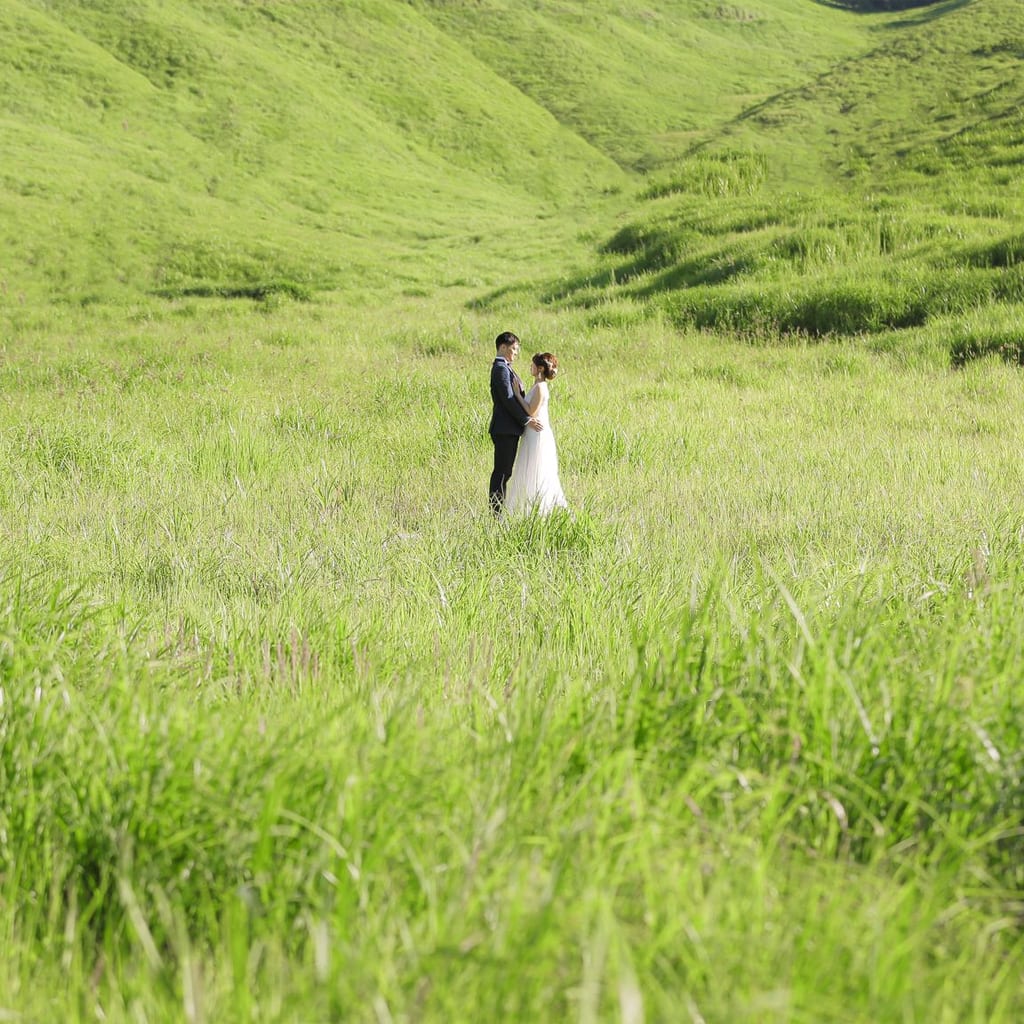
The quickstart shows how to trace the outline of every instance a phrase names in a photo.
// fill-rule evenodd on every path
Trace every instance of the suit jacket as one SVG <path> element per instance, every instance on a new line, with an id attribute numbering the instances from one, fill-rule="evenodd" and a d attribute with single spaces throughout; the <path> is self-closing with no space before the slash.
<path id="1" fill-rule="evenodd" d="M 489 428 L 490 435 L 522 435 L 529 420 L 529 416 L 518 401 L 517 395 L 525 395 L 522 383 L 508 362 L 499 357 L 494 360 L 491 372 L 490 387 L 493 404 L 493 410 Z"/>

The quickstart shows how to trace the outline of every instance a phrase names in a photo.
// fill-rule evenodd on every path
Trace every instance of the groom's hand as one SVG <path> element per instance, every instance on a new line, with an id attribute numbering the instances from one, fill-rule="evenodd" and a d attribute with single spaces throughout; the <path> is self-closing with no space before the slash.
<path id="1" fill-rule="evenodd" d="M 542 431 L 544 428 L 543 424 L 535 417 L 530 417 L 527 422 L 527 425 L 536 431 Z"/>

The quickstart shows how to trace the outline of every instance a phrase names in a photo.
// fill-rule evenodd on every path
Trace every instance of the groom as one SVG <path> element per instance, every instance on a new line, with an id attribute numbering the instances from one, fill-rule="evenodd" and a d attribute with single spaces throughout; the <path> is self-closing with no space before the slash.
<path id="1" fill-rule="evenodd" d="M 511 475 L 520 439 L 527 426 L 539 431 L 543 429 L 543 425 L 528 414 L 518 400 L 524 393 L 522 382 L 511 366 L 520 350 L 520 341 L 514 333 L 506 331 L 496 337 L 496 357 L 492 366 L 490 384 L 493 407 L 489 430 L 494 446 L 494 465 L 489 484 L 489 499 L 491 511 L 496 515 L 501 513 L 504 503 L 506 484 Z"/>

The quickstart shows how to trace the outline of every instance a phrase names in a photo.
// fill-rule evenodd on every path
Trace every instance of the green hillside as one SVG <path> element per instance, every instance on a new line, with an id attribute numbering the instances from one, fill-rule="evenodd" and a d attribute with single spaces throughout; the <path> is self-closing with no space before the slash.
<path id="1" fill-rule="evenodd" d="M 464 285 L 470 288 L 533 276 L 551 266 L 551 254 L 584 255 L 588 230 L 600 235 L 641 170 L 664 166 L 750 107 L 827 71 L 833 62 L 867 48 L 866 26 L 852 16 L 800 0 L 732 6 L 695 1 L 670 5 L 542 3 L 315 3 L 54 3 L 6 0 L 0 6 L 0 124 L 4 153 L 0 199 L 8 292 L 37 298 L 91 301 L 121 294 L 343 290 L 351 296 Z"/>
<path id="2" fill-rule="evenodd" d="M 622 182 L 617 168 L 404 4 L 136 4 L 126 15 L 123 3 L 56 5 L 6 2 L 0 8 L 2 129 L 5 154 L 0 209 L 4 224 L 5 274 L 10 288 L 79 299 L 121 285 L 138 291 L 293 283 L 305 288 L 382 287 L 390 276 L 440 281 L 452 251 L 507 232 L 509 223 L 534 219 L 545 204 Z M 479 245 L 484 265 L 491 246 Z"/>
<path id="3" fill-rule="evenodd" d="M 1019 306 L 1024 300 L 1024 202 L 1024 72 L 1024 7 L 999 0 L 938 4 L 878 21 L 868 20 L 872 45 L 865 53 L 839 61 L 828 72 L 745 110 L 653 179 L 633 214 L 603 241 L 605 258 L 580 275 L 551 283 L 548 299 L 592 306 L 613 297 L 665 311 L 675 323 L 761 334 L 870 334 L 885 348 L 919 342 L 949 350 L 955 362 L 990 349 L 1024 359 Z"/>
<path id="4" fill-rule="evenodd" d="M 551 2 L 527 5 L 509 0 L 481 5 L 460 3 L 422 4 L 434 23 L 489 60 L 499 73 L 589 142 L 631 171 L 647 171 L 670 164 L 732 119 L 789 88 L 797 88 L 868 45 L 865 24 L 841 12 L 825 11 L 807 0 L 753 0 L 739 5 L 700 0 L 672 4 Z"/>
<path id="5" fill-rule="evenodd" d="M 752 333 L 873 334 L 889 347 L 928 327 L 927 343 L 967 354 L 994 345 L 1012 353 L 1022 348 L 1012 326 L 1024 288 L 1019 270 L 1024 11 L 1009 0 L 959 0 L 869 14 L 811 0 L 669 3 L 364 2 L 360 3 L 59 3 L 6 0 L 0 5 L 0 128 L 5 156 L 0 182 L 6 300 L 92 302 L 136 296 L 343 296 L 346 303 L 379 303 L 385 295 L 447 295 L 450 305 L 565 304 L 604 307 L 621 303 L 640 314 L 664 311 L 675 323 Z"/>

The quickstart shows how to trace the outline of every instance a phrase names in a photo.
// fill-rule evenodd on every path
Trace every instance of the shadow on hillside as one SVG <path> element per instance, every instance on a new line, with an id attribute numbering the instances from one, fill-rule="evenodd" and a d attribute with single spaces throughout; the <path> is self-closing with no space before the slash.
<path id="1" fill-rule="evenodd" d="M 925 24 L 954 11 L 974 3 L 976 0 L 944 0 L 944 2 L 935 5 L 893 23 L 888 28 L 902 28 Z"/>
<path id="2" fill-rule="evenodd" d="M 975 0 L 815 0 L 819 5 L 864 14 L 891 13 L 906 11 L 915 13 L 890 24 L 889 28 L 900 28 L 927 23 L 953 11 L 971 4 Z"/>
<path id="3" fill-rule="evenodd" d="M 162 298 L 172 299 L 187 298 L 213 298 L 244 299 L 263 301 L 276 297 L 284 297 L 302 301 L 312 300 L 312 292 L 308 287 L 289 281 L 270 281 L 249 284 L 227 285 L 199 284 L 156 289 L 154 294 Z"/>
<path id="4" fill-rule="evenodd" d="M 476 311 L 492 311 L 503 305 L 514 304 L 517 300 L 529 303 L 532 292 L 529 284 L 517 283 L 500 287 L 484 294 L 470 299 L 465 304 L 465 308 Z"/>

